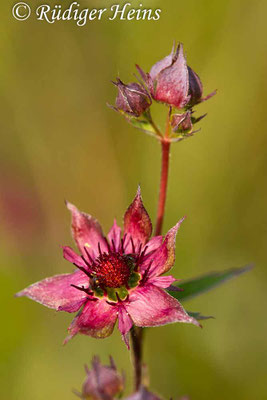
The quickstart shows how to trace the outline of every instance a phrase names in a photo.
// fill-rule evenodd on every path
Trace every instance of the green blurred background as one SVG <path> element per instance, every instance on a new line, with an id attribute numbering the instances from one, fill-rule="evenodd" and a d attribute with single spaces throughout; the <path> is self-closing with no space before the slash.
<path id="1" fill-rule="evenodd" d="M 74 399 L 72 388 L 79 389 L 84 378 L 83 364 L 98 353 L 105 362 L 109 354 L 114 355 L 119 368 L 126 371 L 128 393 L 132 375 L 128 352 L 117 331 L 109 338 L 102 341 L 80 336 L 63 348 L 62 343 L 73 315 L 54 312 L 26 299 L 14 299 L 13 294 L 31 283 L 51 275 L 71 271 L 73 267 L 62 258 L 60 244 L 73 245 L 70 235 L 70 217 L 64 205 L 64 198 L 98 218 L 107 232 L 115 216 L 120 221 L 140 182 L 146 207 L 154 220 L 157 200 L 160 160 L 159 145 L 155 140 L 136 130 L 106 106 L 106 102 L 114 103 L 116 91 L 110 82 L 118 75 L 125 81 L 131 80 L 135 62 L 146 69 L 169 52 L 174 39 L 184 43 L 188 62 L 201 77 L 206 94 L 217 88 L 219 93 L 208 102 L 198 106 L 198 114 L 208 112 L 208 116 L 201 122 L 202 131 L 194 137 L 172 147 L 171 172 L 164 232 L 176 223 L 182 215 L 189 216 L 178 234 L 176 263 L 173 274 L 184 279 L 211 271 L 255 263 L 255 270 L 184 305 L 188 309 L 217 317 L 204 323 L 204 330 L 179 324 L 147 330 L 146 336 L 145 359 L 149 366 L 152 389 L 168 398 L 189 394 L 192 400 L 221 399 L 267 399 L 266 287 L 267 199 L 266 174 L 267 170 L 266 133 L 267 82 L 266 25 L 267 0 L 231 0 L 143 1 L 143 6 L 162 9 L 160 21 L 93 21 L 81 29 L 72 22 L 61 22 L 51 25 L 31 18 L 24 22 L 17 22 L 10 14 L 14 1 L 1 2 L 0 69 L 1 137 L 0 162 L 0 214 L 1 290 L 2 320 L 0 354 L 1 395 L 3 399 L 16 400 Z M 114 3 L 108 0 L 80 1 L 82 7 L 105 7 Z M 157 108 L 159 121 L 165 117 L 166 107 Z M 29 5 L 43 4 L 29 0 Z M 65 6 L 71 2 L 61 1 Z"/>

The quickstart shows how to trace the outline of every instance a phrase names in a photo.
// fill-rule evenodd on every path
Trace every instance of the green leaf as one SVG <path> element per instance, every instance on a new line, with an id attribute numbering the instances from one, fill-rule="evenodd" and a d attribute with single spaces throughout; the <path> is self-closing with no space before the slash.
<path id="1" fill-rule="evenodd" d="M 189 315 L 197 320 L 203 320 L 210 319 L 214 319 L 214 317 L 212 316 L 203 316 L 201 313 L 197 312 L 193 312 L 187 311 L 188 316 Z"/>
<path id="2" fill-rule="evenodd" d="M 144 119 L 131 118 L 127 118 L 128 122 L 134 126 L 136 128 L 143 131 L 144 132 L 157 138 L 158 138 L 158 136 L 154 128 L 148 120 Z"/>
<path id="3" fill-rule="evenodd" d="M 190 299 L 210 290 L 225 282 L 242 274 L 252 269 L 253 267 L 252 265 L 248 265 L 240 268 L 235 268 L 222 271 L 218 272 L 212 272 L 202 276 L 185 281 L 182 281 L 174 285 L 178 287 L 184 291 L 173 291 L 167 290 L 171 295 L 180 301 L 184 301 Z"/>

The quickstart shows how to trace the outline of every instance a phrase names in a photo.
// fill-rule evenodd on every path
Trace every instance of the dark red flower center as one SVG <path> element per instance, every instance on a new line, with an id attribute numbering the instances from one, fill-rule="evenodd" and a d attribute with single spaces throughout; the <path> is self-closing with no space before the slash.
<path id="1" fill-rule="evenodd" d="M 93 273 L 95 277 L 97 286 L 104 287 L 114 288 L 118 288 L 127 284 L 131 274 L 131 269 L 132 263 L 129 257 L 120 254 L 120 253 L 115 252 L 107 254 L 107 253 L 102 254 L 96 261 L 92 267 Z"/>

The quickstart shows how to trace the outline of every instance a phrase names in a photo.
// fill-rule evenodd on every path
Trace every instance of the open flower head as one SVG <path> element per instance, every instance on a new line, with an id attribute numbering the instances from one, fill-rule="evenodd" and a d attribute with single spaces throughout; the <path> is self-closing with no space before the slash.
<path id="1" fill-rule="evenodd" d="M 71 313 L 78 312 L 70 326 L 67 341 L 78 333 L 84 334 L 97 338 L 105 338 L 112 333 L 117 319 L 119 330 L 129 348 L 128 332 L 134 324 L 140 327 L 150 327 L 163 325 L 176 322 L 182 322 L 200 325 L 197 321 L 188 315 L 180 303 L 165 291 L 176 279 L 169 275 L 163 275 L 171 269 L 175 260 L 175 242 L 176 234 L 182 222 L 183 218 L 164 236 L 151 237 L 152 225 L 148 214 L 143 204 L 139 187 L 135 197 L 124 216 L 124 228 L 123 233 L 115 221 L 107 236 L 103 234 L 100 224 L 93 217 L 78 210 L 74 205 L 66 203 L 72 215 L 72 234 L 78 248 L 79 254 L 69 247 L 63 247 L 63 254 L 66 260 L 74 264 L 77 269 L 74 273 L 58 275 L 40 281 L 19 292 L 16 296 L 26 296 L 50 308 Z"/>

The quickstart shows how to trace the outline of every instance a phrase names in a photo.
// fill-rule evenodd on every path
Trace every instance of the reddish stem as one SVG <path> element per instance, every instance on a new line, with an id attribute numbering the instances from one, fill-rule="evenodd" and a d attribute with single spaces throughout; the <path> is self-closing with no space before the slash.
<path id="1" fill-rule="evenodd" d="M 150 121 L 154 127 L 156 132 L 160 137 L 162 153 L 161 175 L 160 184 L 160 188 L 158 206 L 156 226 L 155 231 L 155 235 L 160 235 L 161 233 L 165 208 L 167 189 L 168 179 L 169 165 L 170 145 L 171 143 L 169 138 L 170 124 L 170 118 L 172 110 L 170 106 L 169 111 L 167 118 L 165 134 L 164 137 L 153 122 L 150 114 L 148 114 Z M 143 344 L 143 328 L 138 327 L 134 326 L 131 330 L 132 348 L 134 371 L 135 377 L 134 381 L 134 385 L 136 392 L 142 384 L 142 366 Z"/>
<path id="2" fill-rule="evenodd" d="M 155 234 L 156 236 L 161 234 L 164 215 L 167 191 L 168 178 L 169 166 L 170 144 L 170 140 L 163 138 L 161 142 L 162 156 L 161 170 L 160 187 L 158 204 L 157 219 L 156 223 Z"/>
<path id="3" fill-rule="evenodd" d="M 170 145 L 171 143 L 169 139 L 170 125 L 170 120 L 172 111 L 172 107 L 170 107 L 167 117 L 166 124 L 165 134 L 161 141 L 162 159 L 161 166 L 161 170 L 160 187 L 158 205 L 156 225 L 155 232 L 155 237 L 161 234 L 163 222 L 167 192 L 168 178 L 169 167 Z"/>
<path id="4" fill-rule="evenodd" d="M 134 391 L 138 391 L 142 383 L 142 369 L 143 337 L 143 328 L 142 328 L 135 326 L 131 328 L 132 350 L 133 358 L 134 372 L 135 376 L 134 377 Z"/>

